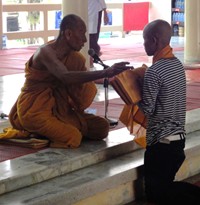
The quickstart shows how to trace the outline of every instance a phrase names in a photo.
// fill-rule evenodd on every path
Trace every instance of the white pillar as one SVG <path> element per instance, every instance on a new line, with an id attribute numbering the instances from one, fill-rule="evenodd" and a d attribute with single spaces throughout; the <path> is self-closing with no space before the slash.
<path id="1" fill-rule="evenodd" d="M 2 47 L 2 42 L 3 28 L 3 7 L 2 9 L 3 5 L 2 7 L 2 1 L 0 1 L 0 50 Z"/>
<path id="2" fill-rule="evenodd" d="M 88 28 L 88 0 L 62 0 L 62 10 L 63 16 L 67 15 L 68 14 L 75 14 L 79 16 L 83 19 L 85 23 L 87 28 Z M 81 51 L 81 53 L 85 56 L 86 60 L 86 65 L 89 69 L 89 58 L 88 54 L 89 44 L 89 37 L 87 32 L 86 36 L 88 40 L 84 47 Z"/>
<path id="3" fill-rule="evenodd" d="M 185 62 L 196 63 L 194 62 L 199 63 L 200 61 L 200 12 L 199 14 L 200 8 L 200 1 L 198 0 L 185 0 L 185 45 L 184 60 Z"/>

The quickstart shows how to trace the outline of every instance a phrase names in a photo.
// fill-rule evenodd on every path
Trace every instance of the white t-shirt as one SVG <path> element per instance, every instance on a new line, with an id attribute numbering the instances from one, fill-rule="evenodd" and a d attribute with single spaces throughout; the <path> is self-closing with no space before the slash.
<path id="1" fill-rule="evenodd" d="M 96 33 L 97 33 L 98 16 L 99 12 L 100 11 L 106 8 L 106 5 L 105 0 L 88 0 L 88 30 L 89 34 Z"/>

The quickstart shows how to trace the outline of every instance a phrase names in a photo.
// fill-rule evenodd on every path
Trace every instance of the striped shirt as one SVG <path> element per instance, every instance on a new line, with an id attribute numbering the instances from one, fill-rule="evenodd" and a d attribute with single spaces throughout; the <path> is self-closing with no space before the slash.
<path id="1" fill-rule="evenodd" d="M 178 133 L 185 133 L 185 126 L 186 104 L 186 81 L 185 72 L 182 63 L 176 58 L 172 58 L 168 59 L 161 59 L 147 69 L 144 79 L 143 94 L 143 99 L 140 104 L 140 106 L 144 112 L 147 117 L 148 121 L 147 126 L 147 145 L 151 145 L 157 143 L 161 138 Z"/>

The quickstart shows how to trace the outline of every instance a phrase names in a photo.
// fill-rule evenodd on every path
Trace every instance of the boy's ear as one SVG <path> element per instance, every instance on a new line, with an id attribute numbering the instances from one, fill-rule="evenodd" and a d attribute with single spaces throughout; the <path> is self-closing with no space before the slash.
<path id="1" fill-rule="evenodd" d="M 159 39 L 155 36 L 153 38 L 153 42 L 156 46 L 159 42 Z"/>
<path id="2" fill-rule="evenodd" d="M 153 42 L 156 43 L 157 41 L 157 37 L 154 36 L 153 38 Z"/>
<path id="3" fill-rule="evenodd" d="M 68 41 L 71 37 L 72 33 L 70 29 L 66 29 L 64 33 L 65 33 L 65 36 Z"/>

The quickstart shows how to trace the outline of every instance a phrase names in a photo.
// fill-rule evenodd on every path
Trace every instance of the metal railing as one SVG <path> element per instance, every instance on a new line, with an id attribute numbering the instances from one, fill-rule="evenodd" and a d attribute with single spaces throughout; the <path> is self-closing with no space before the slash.
<path id="1" fill-rule="evenodd" d="M 0 31 L 0 36 L 6 35 L 9 40 L 21 39 L 30 38 L 41 38 L 45 41 L 43 42 L 47 42 L 49 37 L 52 36 L 57 36 L 58 32 L 58 30 L 56 29 L 49 30 L 48 27 L 48 11 L 61 10 L 61 4 L 42 4 L 32 3 L 31 5 L 29 4 L 13 4 L 1 5 L 2 7 L 1 17 L 0 17 L 2 24 Z M 32 12 L 35 11 L 39 11 L 43 13 L 43 22 L 42 23 L 44 26 L 43 30 L 22 31 L 4 32 L 3 34 L 3 13 L 10 12 L 10 13 L 15 12 Z M 42 18 L 40 19 L 41 21 L 42 19 Z"/>
<path id="2" fill-rule="evenodd" d="M 0 26 L 0 50 L 2 47 L 2 36 L 6 36 L 8 40 L 24 39 L 31 38 L 42 38 L 44 42 L 44 43 L 48 41 L 49 37 L 57 36 L 58 32 L 58 29 L 50 29 L 48 28 L 49 22 L 48 12 L 51 11 L 57 11 L 61 10 L 61 4 L 49 4 L 41 3 L 21 4 L 2 4 L 2 0 L 0 3 L 0 22 L 2 22 Z M 40 30 L 16 31 L 7 32 L 9 31 L 3 31 L 3 22 L 3 17 L 4 13 L 9 12 L 7 13 L 20 12 L 35 12 L 33 11 L 38 11 L 42 13 L 43 13 L 42 18 L 40 18 L 40 22 L 43 26 L 43 29 Z M 123 20 L 122 18 L 121 24 L 122 25 L 114 25 L 102 26 L 101 30 L 102 32 L 111 31 L 121 31 L 123 34 Z M 123 3 L 107 3 L 108 9 L 116 9 L 120 10 L 121 13 L 120 13 L 122 17 L 123 18 Z"/>

